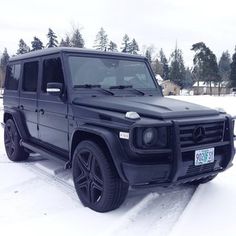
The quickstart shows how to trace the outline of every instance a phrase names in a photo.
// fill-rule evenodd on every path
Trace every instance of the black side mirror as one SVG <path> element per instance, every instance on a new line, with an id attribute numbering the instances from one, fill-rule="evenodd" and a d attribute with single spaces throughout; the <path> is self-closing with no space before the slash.
<path id="1" fill-rule="evenodd" d="M 60 96 L 62 94 L 63 90 L 63 84 L 61 83 L 47 83 L 47 87 L 46 89 L 47 93 L 55 96 Z"/>

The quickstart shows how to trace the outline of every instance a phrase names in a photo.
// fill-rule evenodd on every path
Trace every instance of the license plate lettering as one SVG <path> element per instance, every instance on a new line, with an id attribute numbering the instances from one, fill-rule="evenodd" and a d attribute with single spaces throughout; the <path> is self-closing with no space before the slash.
<path id="1" fill-rule="evenodd" d="M 214 148 L 207 148 L 209 149 L 196 150 L 195 153 L 195 166 L 203 165 L 206 164 L 214 162 Z"/>

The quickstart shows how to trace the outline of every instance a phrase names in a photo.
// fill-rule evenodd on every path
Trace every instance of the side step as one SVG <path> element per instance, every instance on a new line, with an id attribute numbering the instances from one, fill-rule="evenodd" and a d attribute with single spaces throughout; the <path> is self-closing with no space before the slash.
<path id="1" fill-rule="evenodd" d="M 32 152 L 38 153 L 45 157 L 56 161 L 62 163 L 63 166 L 64 164 L 64 168 L 67 169 L 70 167 L 68 160 L 68 159 L 56 153 L 49 151 L 49 150 L 37 145 L 23 141 L 22 139 L 20 142 L 20 145 L 28 149 L 34 151 Z"/>

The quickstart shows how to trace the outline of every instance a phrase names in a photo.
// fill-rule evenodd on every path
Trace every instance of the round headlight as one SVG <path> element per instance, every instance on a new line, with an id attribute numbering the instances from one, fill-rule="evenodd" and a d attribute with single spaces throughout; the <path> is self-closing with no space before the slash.
<path id="1" fill-rule="evenodd" d="M 143 135 L 143 143 L 146 145 L 152 145 L 156 137 L 157 133 L 156 129 L 152 128 L 148 128 L 144 130 Z"/>

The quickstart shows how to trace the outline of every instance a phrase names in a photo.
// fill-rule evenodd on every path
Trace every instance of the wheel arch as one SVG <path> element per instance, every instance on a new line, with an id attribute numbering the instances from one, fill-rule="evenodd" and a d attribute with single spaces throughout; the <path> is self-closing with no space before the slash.
<path id="1" fill-rule="evenodd" d="M 8 119 L 12 119 L 14 122 L 17 128 L 17 130 L 21 138 L 21 139 L 26 140 L 28 136 L 27 130 L 22 119 L 22 116 L 19 111 L 12 110 L 8 110 L 4 112 L 3 119 L 4 123 L 6 123 Z"/>
<path id="2" fill-rule="evenodd" d="M 74 152 L 76 147 L 81 141 L 86 140 L 90 140 L 95 142 L 100 146 L 104 148 L 105 148 L 105 154 L 109 154 L 116 169 L 119 175 L 123 181 L 127 182 L 127 181 L 121 167 L 122 158 L 123 160 L 125 158 L 125 154 L 120 144 L 120 142 L 118 138 L 115 134 L 115 133 L 111 131 L 101 127 L 91 126 L 81 126 L 72 133 L 70 144 L 70 162 L 72 162 Z"/>

